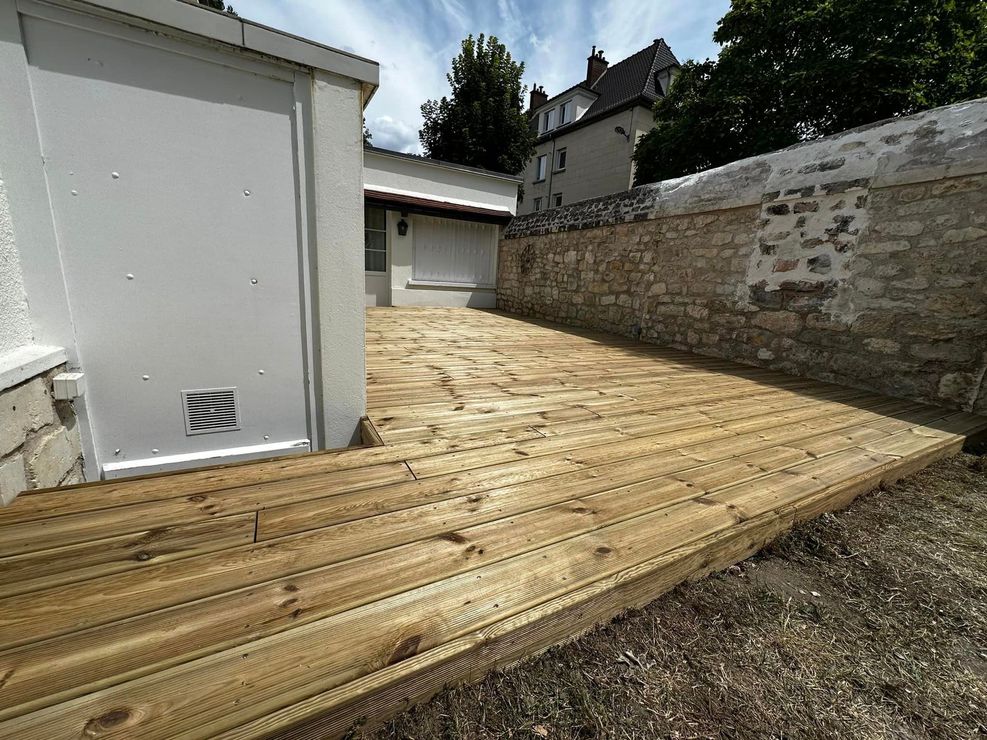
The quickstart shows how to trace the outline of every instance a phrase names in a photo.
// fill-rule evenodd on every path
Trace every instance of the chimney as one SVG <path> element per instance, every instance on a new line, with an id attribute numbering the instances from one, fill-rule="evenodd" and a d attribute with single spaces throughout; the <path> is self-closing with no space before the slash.
<path id="1" fill-rule="evenodd" d="M 605 59 L 603 50 L 597 51 L 596 47 L 594 44 L 591 54 L 587 59 L 587 63 L 586 84 L 591 88 L 595 83 L 606 70 L 609 62 Z"/>
<path id="2" fill-rule="evenodd" d="M 544 90 L 544 88 L 535 84 L 530 91 L 530 103 L 529 110 L 534 110 L 546 103 L 548 99 L 548 97 Z"/>

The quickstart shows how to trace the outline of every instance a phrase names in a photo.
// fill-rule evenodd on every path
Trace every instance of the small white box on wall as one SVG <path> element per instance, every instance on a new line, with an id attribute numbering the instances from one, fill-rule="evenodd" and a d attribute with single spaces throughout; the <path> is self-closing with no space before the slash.
<path id="1" fill-rule="evenodd" d="M 53 378 L 54 394 L 55 400 L 73 400 L 83 395 L 85 391 L 85 376 L 83 372 L 65 372 L 57 375 Z"/>

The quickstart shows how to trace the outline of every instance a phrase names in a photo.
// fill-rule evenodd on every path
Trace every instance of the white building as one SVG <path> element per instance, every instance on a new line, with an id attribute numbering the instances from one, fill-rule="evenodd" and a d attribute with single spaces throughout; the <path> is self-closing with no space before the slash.
<path id="1" fill-rule="evenodd" d="M 634 172 L 632 157 L 637 140 L 654 126 L 652 107 L 655 101 L 667 92 L 679 69 L 679 63 L 663 39 L 656 39 L 650 46 L 611 66 L 595 45 L 588 59 L 585 79 L 562 92 L 550 97 L 536 85 L 531 92 L 529 115 L 537 135 L 536 150 L 524 173 L 524 198 L 518 213 L 525 214 L 628 189 L 633 186 Z"/>
<path id="2" fill-rule="evenodd" d="M 108 477 L 345 445 L 354 440 L 365 406 L 363 264 L 362 112 L 378 83 L 377 63 L 240 19 L 174 0 L 0 0 L 0 383 L 2 439 L 0 446 L 0 488 L 36 487 L 70 480 L 61 467 L 82 444 L 87 479 Z M 51 389 L 50 368 L 62 367 L 84 373 L 65 393 L 80 396 L 53 406 L 39 378 Z"/>
<path id="3" fill-rule="evenodd" d="M 501 227 L 510 220 L 517 208 L 518 177 L 368 146 L 364 158 L 366 304 L 372 306 L 447 306 L 494 307 L 496 300 L 497 248 Z"/>

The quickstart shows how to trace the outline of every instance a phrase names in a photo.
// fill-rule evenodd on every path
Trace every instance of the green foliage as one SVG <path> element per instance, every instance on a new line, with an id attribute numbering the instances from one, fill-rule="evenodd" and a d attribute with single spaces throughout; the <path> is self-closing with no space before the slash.
<path id="1" fill-rule="evenodd" d="M 198 4 L 207 6 L 216 10 L 222 11 L 234 16 L 238 16 L 238 14 L 231 5 L 226 5 L 223 0 L 198 0 Z"/>
<path id="2" fill-rule="evenodd" d="M 372 133 L 367 126 L 365 116 L 363 119 L 363 142 L 365 146 L 372 145 Z"/>
<path id="3" fill-rule="evenodd" d="M 460 164 L 514 174 L 521 173 L 534 150 L 534 137 L 523 109 L 523 98 L 526 91 L 521 82 L 524 65 L 514 61 L 505 46 L 495 37 L 486 38 L 481 33 L 476 39 L 471 35 L 462 42 L 461 53 L 452 60 L 452 69 L 447 79 L 451 88 L 451 97 L 428 101 L 421 106 L 424 123 L 420 133 L 420 140 L 428 156 Z"/>
<path id="4" fill-rule="evenodd" d="M 723 47 L 717 61 L 687 62 L 667 97 L 655 104 L 656 127 L 641 139 L 635 152 L 637 183 L 650 182 L 686 174 L 891 117 L 987 95 L 987 3 L 983 0 L 734 0 L 713 37 Z"/>

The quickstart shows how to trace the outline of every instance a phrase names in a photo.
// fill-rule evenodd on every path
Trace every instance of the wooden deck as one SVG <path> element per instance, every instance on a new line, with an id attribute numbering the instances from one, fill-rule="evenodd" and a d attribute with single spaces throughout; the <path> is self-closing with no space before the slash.
<path id="1" fill-rule="evenodd" d="M 841 506 L 876 485 L 959 449 L 965 436 L 987 428 L 987 419 L 628 341 L 466 309 L 373 309 L 368 318 L 369 414 L 385 445 L 23 495 L 0 514 L 0 738 L 334 737 L 362 718 L 378 719 L 451 684 L 536 652 L 632 606 L 645 603 L 680 581 L 741 560 L 799 520 Z"/>

